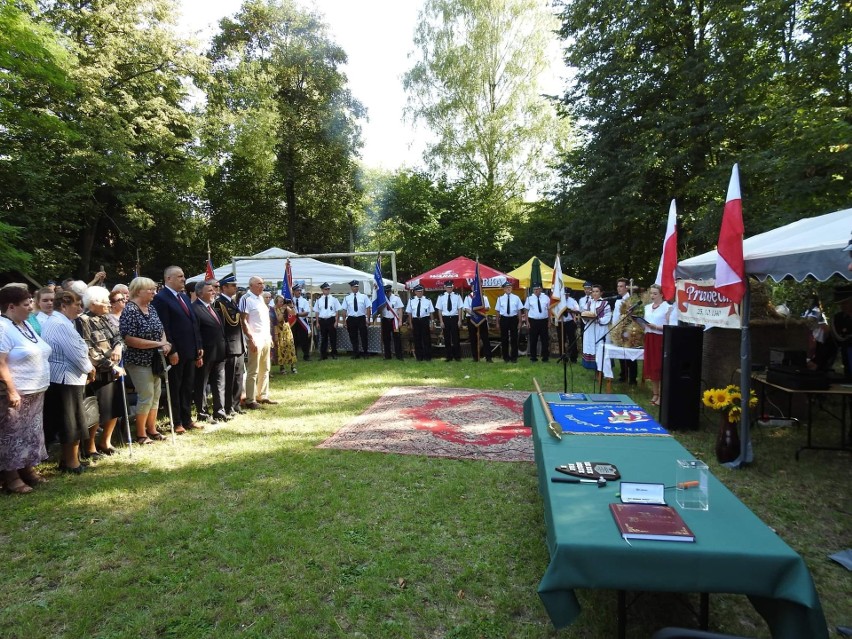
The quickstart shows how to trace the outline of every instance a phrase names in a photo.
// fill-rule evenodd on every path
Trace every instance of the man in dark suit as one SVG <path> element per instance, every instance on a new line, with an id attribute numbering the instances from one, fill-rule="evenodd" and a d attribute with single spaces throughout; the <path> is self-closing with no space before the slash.
<path id="1" fill-rule="evenodd" d="M 234 301 L 237 290 L 236 276 L 230 274 L 220 280 L 220 294 L 215 303 L 215 309 L 222 321 L 225 335 L 225 358 L 224 365 L 225 387 L 225 411 L 228 416 L 244 412 L 240 406 L 240 402 L 243 391 L 243 381 L 245 345 L 241 324 L 239 308 Z"/>
<path id="2" fill-rule="evenodd" d="M 222 319 L 217 315 L 213 307 L 215 280 L 200 283 L 196 287 L 196 299 L 193 303 L 193 309 L 198 319 L 201 339 L 204 354 L 202 366 L 196 370 L 194 385 L 194 400 L 198 421 L 227 421 L 231 419 L 225 412 L 225 367 L 226 345 Z M 206 390 L 208 382 L 211 390 L 213 409 L 212 416 L 207 409 Z"/>
<path id="3" fill-rule="evenodd" d="M 165 287 L 155 296 L 152 302 L 163 325 L 167 339 L 173 346 L 168 358 L 171 368 L 168 372 L 175 432 L 182 435 L 187 429 L 204 428 L 191 420 L 191 409 L 195 368 L 203 364 L 203 352 L 198 321 L 191 308 L 192 301 L 185 293 L 185 275 L 179 266 L 169 266 L 164 273 Z"/>

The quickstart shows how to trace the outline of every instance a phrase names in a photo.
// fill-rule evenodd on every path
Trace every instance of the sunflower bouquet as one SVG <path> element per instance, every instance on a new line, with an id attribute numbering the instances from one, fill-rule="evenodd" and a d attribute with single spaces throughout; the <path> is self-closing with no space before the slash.
<path id="1" fill-rule="evenodd" d="M 742 395 L 740 387 L 734 385 L 730 385 L 722 389 L 710 389 L 704 392 L 702 399 L 704 405 L 711 409 L 720 411 L 727 415 L 727 420 L 731 423 L 736 423 L 740 421 L 742 414 Z M 748 402 L 748 408 L 752 409 L 757 406 L 758 398 L 752 389 Z"/>

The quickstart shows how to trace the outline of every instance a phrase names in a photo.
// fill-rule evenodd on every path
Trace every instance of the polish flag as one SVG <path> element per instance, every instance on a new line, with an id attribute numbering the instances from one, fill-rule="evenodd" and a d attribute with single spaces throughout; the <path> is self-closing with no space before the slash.
<path id="1" fill-rule="evenodd" d="M 662 296 L 666 300 L 670 300 L 674 299 L 676 290 L 675 277 L 675 271 L 677 264 L 677 241 L 676 218 L 676 201 L 673 199 L 670 206 L 665 236 L 661 258 L 655 283 L 661 287 Z"/>
<path id="2" fill-rule="evenodd" d="M 745 267 L 743 253 L 743 243 L 744 229 L 738 165 L 734 164 L 727 194 L 717 248 L 718 254 L 715 271 L 715 289 L 736 303 L 740 303 L 744 295 L 745 289 Z"/>

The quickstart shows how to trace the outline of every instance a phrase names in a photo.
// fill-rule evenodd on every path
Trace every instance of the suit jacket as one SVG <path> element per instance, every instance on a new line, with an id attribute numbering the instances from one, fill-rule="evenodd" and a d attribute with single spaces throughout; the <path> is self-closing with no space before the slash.
<path id="1" fill-rule="evenodd" d="M 204 352 L 204 357 L 205 361 L 214 362 L 219 362 L 224 360 L 226 355 L 226 350 L 225 337 L 222 320 L 217 316 L 215 318 L 199 299 L 193 302 L 193 310 L 198 319 L 202 345 Z"/>
<path id="2" fill-rule="evenodd" d="M 239 308 L 231 299 L 221 294 L 214 303 L 214 307 L 222 320 L 224 329 L 226 346 L 226 356 L 239 356 L 245 354 L 245 349 L 244 336 L 242 330 Z"/>
<path id="3" fill-rule="evenodd" d="M 185 293 L 178 293 L 185 304 L 187 310 L 179 303 L 174 293 L 167 289 L 162 289 L 154 298 L 152 302 L 163 325 L 167 339 L 172 345 L 173 351 L 177 353 L 182 361 L 192 361 L 196 359 L 197 351 L 202 348 L 200 333 L 197 318 L 191 307 L 193 303 Z"/>

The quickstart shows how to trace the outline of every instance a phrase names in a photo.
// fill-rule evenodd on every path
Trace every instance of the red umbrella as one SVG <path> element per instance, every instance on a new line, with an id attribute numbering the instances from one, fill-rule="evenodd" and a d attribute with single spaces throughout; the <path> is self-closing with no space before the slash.
<path id="1" fill-rule="evenodd" d="M 458 288 L 470 288 L 470 283 L 475 276 L 476 262 L 464 256 L 460 256 L 448 262 L 407 281 L 406 288 L 410 289 L 419 284 L 423 285 L 427 290 L 441 290 L 447 280 L 453 281 L 454 286 Z M 499 288 L 507 281 L 512 284 L 515 289 L 518 285 L 518 280 L 492 268 L 480 263 L 480 274 L 484 288 Z"/>

